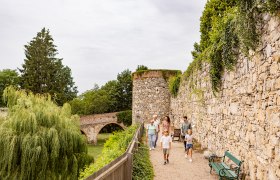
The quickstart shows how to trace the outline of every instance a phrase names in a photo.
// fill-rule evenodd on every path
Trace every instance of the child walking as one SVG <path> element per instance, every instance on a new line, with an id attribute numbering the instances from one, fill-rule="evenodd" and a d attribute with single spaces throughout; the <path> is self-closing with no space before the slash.
<path id="1" fill-rule="evenodd" d="M 189 155 L 189 161 L 192 162 L 192 153 L 193 145 L 192 141 L 193 137 L 192 135 L 192 131 L 193 130 L 189 129 L 188 128 L 187 133 L 185 136 L 186 146 L 186 153 L 185 157 L 187 158 Z"/>
<path id="2" fill-rule="evenodd" d="M 163 151 L 164 163 L 164 165 L 168 163 L 169 163 L 169 155 L 171 147 L 172 138 L 169 135 L 169 133 L 166 129 L 163 133 L 163 137 L 162 135 L 160 142 L 161 142 L 161 147 Z"/>

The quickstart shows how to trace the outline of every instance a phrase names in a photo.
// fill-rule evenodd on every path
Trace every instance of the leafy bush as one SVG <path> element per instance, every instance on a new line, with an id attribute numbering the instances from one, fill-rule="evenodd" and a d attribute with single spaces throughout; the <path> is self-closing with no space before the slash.
<path id="1" fill-rule="evenodd" d="M 175 76 L 173 76 L 169 78 L 169 90 L 172 96 L 175 97 L 177 96 L 180 84 L 181 78 L 181 73 L 179 73 Z"/>
<path id="2" fill-rule="evenodd" d="M 152 180 L 154 176 L 153 167 L 151 163 L 150 158 L 148 147 L 142 143 L 141 143 L 139 147 L 137 152 L 133 155 L 133 166 L 132 179 L 135 180 L 142 180 L 144 176 L 146 180 Z"/>
<path id="3" fill-rule="evenodd" d="M 122 123 L 127 126 L 130 126 L 132 123 L 132 110 L 128 110 L 126 111 L 122 111 L 117 113 L 117 121 L 118 123 Z"/>
<path id="4" fill-rule="evenodd" d="M 80 175 L 79 179 L 84 179 L 100 169 L 111 162 L 115 159 L 123 154 L 126 150 L 134 135 L 137 128 L 137 126 L 131 126 L 124 131 L 117 132 L 115 133 L 111 136 L 109 138 L 104 145 L 104 147 L 100 156 L 96 159 L 95 163 L 92 164 L 88 166 L 85 170 L 80 173 Z"/>
<path id="5" fill-rule="evenodd" d="M 274 13 L 278 11 L 279 11 L 280 7 L 280 1 L 278 0 L 267 0 L 267 10 L 270 12 Z"/>
<path id="6" fill-rule="evenodd" d="M 136 71 L 136 72 L 139 71 L 148 70 L 148 67 L 144 65 L 138 65 Z"/>
<path id="7" fill-rule="evenodd" d="M 55 105 L 51 100 L 50 96 L 36 95 L 22 91 L 17 91 L 11 87 L 7 87 L 4 92 L 4 101 L 6 99 L 9 111 L 8 115 L 0 125 L 0 179 L 60 179 L 77 179 L 79 171 L 87 164 L 89 164 L 93 159 L 87 155 L 86 139 L 81 135 L 79 125 L 79 116 L 71 116 L 71 109 L 69 104 L 65 104 L 62 108 Z"/>

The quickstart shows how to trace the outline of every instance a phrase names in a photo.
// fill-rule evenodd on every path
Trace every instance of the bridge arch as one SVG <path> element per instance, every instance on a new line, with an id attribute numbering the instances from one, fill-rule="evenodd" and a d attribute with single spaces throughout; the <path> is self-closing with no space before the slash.
<path id="1" fill-rule="evenodd" d="M 127 127 L 122 123 L 118 123 L 116 113 L 107 113 L 105 114 L 98 114 L 94 115 L 82 116 L 80 119 L 80 129 L 82 133 L 83 131 L 86 136 L 89 143 L 97 144 L 97 136 L 102 128 L 109 124 L 116 124 L 123 128 L 124 129 Z"/>
<path id="2" fill-rule="evenodd" d="M 99 126 L 97 130 L 97 134 L 99 134 L 102 129 L 106 126 L 112 124 L 116 125 L 120 127 L 124 130 L 126 129 L 126 126 L 122 125 L 124 124 L 116 123 L 109 123 L 105 124 L 103 126 Z"/>

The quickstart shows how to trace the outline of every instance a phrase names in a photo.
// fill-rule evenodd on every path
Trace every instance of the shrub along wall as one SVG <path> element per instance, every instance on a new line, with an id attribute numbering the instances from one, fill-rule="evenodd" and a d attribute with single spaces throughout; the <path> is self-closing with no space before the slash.
<path id="1" fill-rule="evenodd" d="M 150 160 L 149 150 L 146 144 L 140 143 L 140 147 L 139 145 L 138 150 L 133 156 L 133 171 L 132 175 L 133 175 L 132 179 L 135 180 L 142 180 L 144 176 L 145 178 L 145 180 L 153 180 L 154 174 L 153 167 Z"/>

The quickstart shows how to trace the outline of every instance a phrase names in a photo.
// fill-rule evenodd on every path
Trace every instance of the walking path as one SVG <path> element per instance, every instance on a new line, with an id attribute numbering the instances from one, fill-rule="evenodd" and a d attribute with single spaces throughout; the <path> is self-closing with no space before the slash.
<path id="1" fill-rule="evenodd" d="M 150 151 L 150 158 L 153 165 L 154 170 L 155 174 L 154 180 L 214 180 L 218 179 L 218 176 L 209 173 L 210 169 L 208 165 L 208 161 L 204 158 L 202 153 L 194 151 L 192 160 L 194 161 L 190 162 L 183 156 L 185 155 L 184 151 L 183 142 L 173 142 L 171 152 L 170 150 L 170 155 L 169 159 L 170 163 L 166 165 L 162 165 L 164 163 L 162 150 L 160 150 L 160 143 L 158 139 L 157 148 L 154 150 Z"/>

